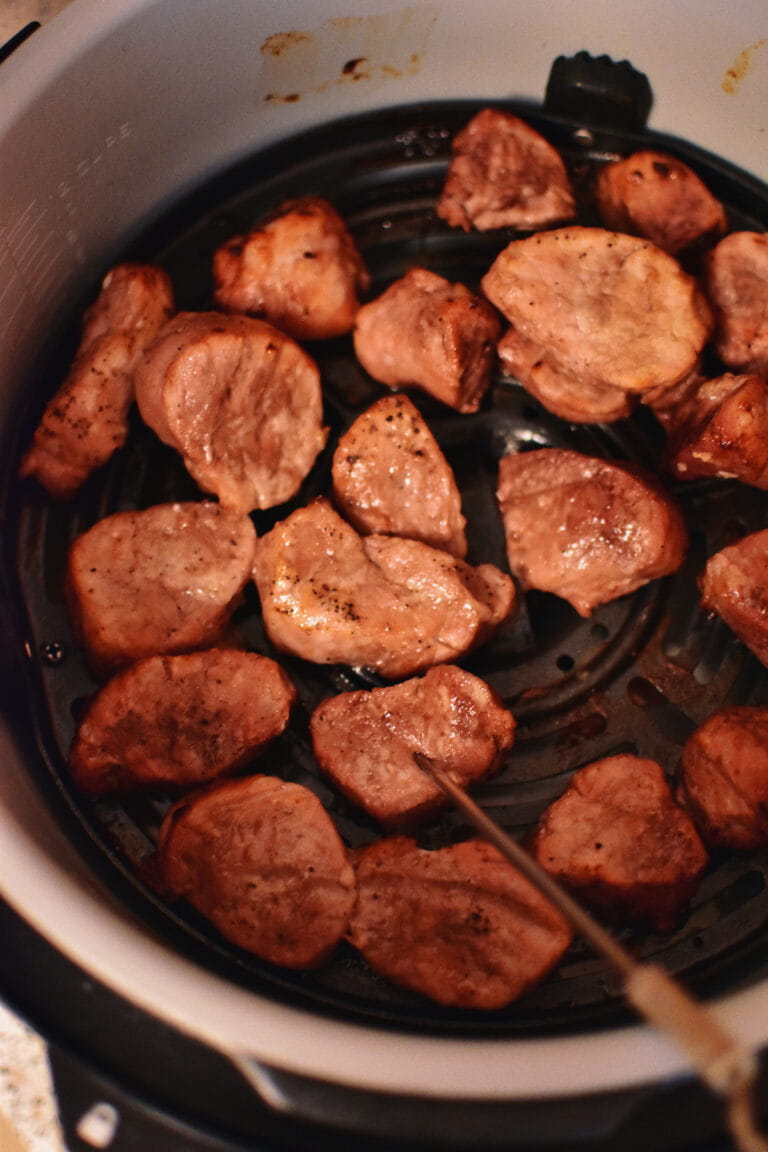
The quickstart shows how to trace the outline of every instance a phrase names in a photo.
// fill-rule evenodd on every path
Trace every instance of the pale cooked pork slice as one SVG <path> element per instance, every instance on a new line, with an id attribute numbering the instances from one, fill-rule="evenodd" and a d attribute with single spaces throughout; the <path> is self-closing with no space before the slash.
<path id="1" fill-rule="evenodd" d="M 647 922 L 658 931 L 672 931 L 696 888 L 707 861 L 707 854 L 690 816 L 676 804 L 662 768 L 653 760 L 631 755 L 618 755 L 594 762 L 575 773 L 565 793 L 543 813 L 531 840 L 531 851 L 538 863 L 574 892 L 587 906 L 612 919 Z"/>
<path id="2" fill-rule="evenodd" d="M 443 188 L 436 209 L 438 215 L 453 227 L 483 231 L 505 227 L 525 229 L 538 228 L 572 219 L 575 213 L 575 203 L 570 181 L 562 158 L 543 136 L 516 115 L 488 107 L 480 111 L 452 140 L 452 154 Z"/>
<path id="3" fill-rule="evenodd" d="M 127 439 L 129 413 L 134 399 L 133 371 L 146 346 L 151 343 L 173 311 L 173 292 L 169 278 L 162 269 L 146 265 L 119 264 L 104 276 L 100 293 L 85 314 L 78 351 L 64 382 L 49 402 L 20 465 L 20 476 L 34 476 L 54 499 L 70 499 L 94 470 L 104 464 Z"/>
<path id="4" fill-rule="evenodd" d="M 171 320 L 145 355 L 136 372 L 136 397 L 142 418 L 164 442 L 179 452 L 187 469 L 204 492 L 216 495 L 223 506 L 242 512 L 272 507 L 294 497 L 325 443 L 320 375 L 316 362 L 291 338 L 264 321 L 244 316 L 230 316 L 216 312 L 184 313 Z"/>
<path id="5" fill-rule="evenodd" d="M 727 373 L 714 379 L 702 380 L 687 398 L 681 419 L 670 426 L 667 459 L 668 469 L 681 480 L 710 476 L 726 479 L 732 478 L 761 489 L 768 489 L 768 383 L 757 374 L 737 375 Z"/>
<path id="6" fill-rule="evenodd" d="M 343 843 L 319 799 L 306 787 L 267 776 L 257 775 L 212 786 L 177 803 L 168 813 L 160 830 L 159 857 L 162 877 L 170 892 L 187 901 L 212 923 L 226 939 L 269 962 L 294 969 L 315 968 L 329 957 L 347 930 L 355 894 L 355 876 Z"/>
<path id="7" fill-rule="evenodd" d="M 688 539 L 683 517 L 675 501 L 653 478 L 627 466 L 568 450 L 546 448 L 505 456 L 500 460 L 497 495 L 503 521 L 510 567 L 524 589 L 539 589 L 566 599 L 585 618 L 597 607 L 674 571 L 683 563 Z"/>
<path id="8" fill-rule="evenodd" d="M 562 916 L 494 847 L 476 838 L 434 851 L 424 850 L 407 837 L 390 837 L 369 846 L 356 860 L 358 895 L 349 930 L 349 940 L 378 974 L 441 1004 L 472 1009 L 491 1010 L 501 1008 L 521 996 L 549 973 L 571 944 L 572 932 Z"/>
<path id="9" fill-rule="evenodd" d="M 620 415 L 626 414 L 615 393 L 626 393 L 626 402 L 676 385 L 695 369 L 711 329 L 711 313 L 697 284 L 672 257 L 648 241 L 603 229 L 573 226 L 513 241 L 500 253 L 481 282 L 485 294 L 513 326 L 515 338 L 505 337 L 504 365 L 552 411 L 566 419 L 603 420 L 614 406 Z M 562 379 L 563 411 L 559 408 L 558 379 Z"/>
<path id="10" fill-rule="evenodd" d="M 714 346 L 725 365 L 738 371 L 755 372 L 768 377 L 768 235 L 749 231 L 731 233 L 720 241 L 708 255 L 705 266 L 705 288 L 715 316 Z"/>
<path id="11" fill-rule="evenodd" d="M 108 681 L 90 701 L 79 723 L 69 756 L 70 769 L 78 786 L 91 795 L 151 788 L 189 789 L 244 766 L 285 730 L 297 693 L 285 672 L 271 658 L 237 649 L 215 648 L 193 653 L 149 657 L 135 663 Z"/>
<path id="12" fill-rule="evenodd" d="M 421 542 L 376 535 L 362 538 L 322 498 L 296 511 L 258 540 L 253 571 L 268 636 L 276 647 L 316 663 L 339 663 L 376 669 L 385 679 L 400 679 L 435 664 L 450 662 L 489 638 L 514 607 L 514 588 L 511 579 L 489 563 L 475 568 Z"/>
<path id="13" fill-rule="evenodd" d="M 760 850 L 768 847 L 768 709 L 751 706 L 734 706 L 717 710 L 687 739 L 682 751 L 682 799 L 692 816 L 705 843 L 714 847 L 725 847 L 740 850 Z"/>
<path id="14" fill-rule="evenodd" d="M 693 170 L 680 160 L 666 153 L 650 150 L 641 150 L 623 159 L 608 163 L 600 169 L 595 184 L 595 199 L 602 222 L 608 228 L 645 237 L 672 255 L 715 241 L 723 235 L 728 224 L 724 207 Z"/>
<path id="15" fill-rule="evenodd" d="M 486 682 L 456 666 L 446 665 L 431 669 L 421 678 L 409 679 L 397 685 L 339 694 L 323 702 L 313 712 L 310 723 L 314 754 L 322 770 L 344 795 L 389 830 L 405 830 L 445 807 L 445 794 L 413 761 L 417 751 L 437 761 L 464 788 L 495 773 L 505 752 L 513 745 L 515 720 Z"/>
<path id="16" fill-rule="evenodd" d="M 74 626 L 94 668 L 102 673 L 151 655 L 187 651 L 212 645 L 223 636 L 240 594 L 250 576 L 257 536 L 250 518 L 209 502 L 162 504 L 138 511 L 118 512 L 102 520 L 72 541 L 67 568 L 67 594 Z"/>
<path id="17" fill-rule="evenodd" d="M 461 511 L 461 499 L 453 472 L 424 419 L 407 396 L 383 396 L 361 415 L 339 439 L 333 458 L 332 471 L 334 503 L 360 533 L 386 533 L 419 540 L 464 559 L 467 551 L 465 520 Z"/>
<path id="18" fill-rule="evenodd" d="M 462 414 L 477 411 L 490 383 L 496 356 L 495 346 L 501 330 L 499 318 L 487 302 L 461 283 L 453 283 L 425 268 L 413 268 L 387 288 L 380 296 L 361 307 L 357 315 L 354 333 L 355 352 L 364 369 L 377 381 L 393 388 L 416 386 Z"/>
<path id="19" fill-rule="evenodd" d="M 768 528 L 748 535 L 711 556 L 706 564 L 701 582 L 702 606 L 707 610 L 716 613 L 764 665 L 768 668 Z"/>
<path id="20" fill-rule="evenodd" d="M 328 201 L 320 197 L 308 196 L 282 204 L 271 217 L 245 234 L 230 238 L 214 254 L 213 270 L 216 305 L 229 311 L 247 313 L 264 318 L 299 340 L 315 340 L 339 336 L 351 330 L 361 295 L 368 290 L 369 277 L 364 261 L 343 219 Z"/>

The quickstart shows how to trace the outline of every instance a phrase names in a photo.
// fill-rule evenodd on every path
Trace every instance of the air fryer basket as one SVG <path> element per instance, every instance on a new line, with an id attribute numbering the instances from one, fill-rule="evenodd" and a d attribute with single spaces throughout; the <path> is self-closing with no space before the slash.
<path id="1" fill-rule="evenodd" d="M 39 745 L 39 763 L 29 766 L 78 844 L 115 891 L 175 947 L 216 972 L 273 998 L 346 1019 L 423 1033 L 472 1037 L 556 1036 L 628 1022 L 615 975 L 577 941 L 548 980 L 507 1010 L 485 1014 L 439 1008 L 380 979 L 346 946 L 319 972 L 299 974 L 272 968 L 224 941 L 206 922 L 185 907 L 166 904 L 153 884 L 153 849 L 169 796 L 87 801 L 70 782 L 65 758 L 83 702 L 96 689 L 71 632 L 62 592 L 66 548 L 74 536 L 111 512 L 201 496 L 176 457 L 136 420 L 126 447 L 67 504 L 52 503 L 34 483 L 10 484 L 6 510 L 7 624 Z M 685 483 L 663 479 L 679 499 L 692 535 L 688 561 L 679 573 L 601 608 L 585 621 L 559 599 L 532 591 L 494 641 L 462 662 L 496 688 L 518 721 L 516 741 L 498 777 L 474 790 L 481 804 L 508 829 L 521 833 L 563 789 L 574 769 L 599 757 L 627 751 L 657 759 L 674 776 L 685 736 L 718 706 L 735 703 L 768 704 L 768 674 L 722 624 L 698 608 L 697 577 L 707 556 L 743 534 L 767 525 L 765 494 L 731 481 Z M 211 253 L 222 240 L 247 227 L 285 198 L 310 193 L 328 196 L 349 224 L 372 273 L 372 295 L 416 264 L 473 287 L 513 233 L 465 234 L 447 228 L 433 212 L 454 134 L 481 105 L 464 102 L 401 107 L 345 120 L 275 145 L 202 188 L 159 221 L 124 257 L 160 263 L 174 280 L 179 308 L 202 309 L 211 305 Z M 554 445 L 659 468 L 663 434 L 647 409 L 611 426 L 570 425 L 549 414 L 516 384 L 499 374 L 480 413 L 462 416 L 412 393 L 456 473 L 468 522 L 469 560 L 506 566 L 502 528 L 494 498 L 497 462 L 505 451 Z M 716 853 L 680 929 L 667 937 L 623 929 L 620 934 L 636 955 L 657 960 L 705 998 L 765 977 L 768 936 L 767 860 L 756 854 Z M 768 187 L 680 141 L 633 128 L 600 126 L 527 104 L 508 103 L 561 150 L 580 194 L 582 223 L 596 223 L 587 198 L 595 165 L 643 146 L 661 147 L 688 162 L 727 205 L 731 227 L 764 230 L 768 222 Z M 308 713 L 326 695 L 379 682 L 363 669 L 315 666 L 280 656 L 298 689 L 301 705 L 289 730 L 250 770 L 272 772 L 315 789 L 349 845 L 365 844 L 378 834 L 373 824 L 341 799 L 317 775 L 308 738 Z M 311 347 L 322 370 L 330 442 L 293 503 L 253 516 L 259 533 L 328 486 L 334 438 L 383 391 L 355 363 L 348 338 Z M 64 372 L 78 337 L 75 323 L 54 351 L 19 442 L 20 450 Z M 271 655 L 253 589 L 235 619 L 248 646 Z M 431 847 L 468 833 L 459 817 L 449 814 L 424 829 L 421 840 Z"/>

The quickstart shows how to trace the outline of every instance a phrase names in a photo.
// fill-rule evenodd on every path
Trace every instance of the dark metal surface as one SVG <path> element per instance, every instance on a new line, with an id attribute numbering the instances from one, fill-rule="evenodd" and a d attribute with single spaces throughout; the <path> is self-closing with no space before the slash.
<path id="1" fill-rule="evenodd" d="M 281 972 L 232 947 L 187 908 L 166 906 L 151 885 L 151 860 L 157 830 L 169 798 L 162 796 L 90 803 L 78 796 L 67 775 L 66 754 L 82 704 L 95 687 L 72 635 L 62 592 L 66 547 L 75 535 L 112 511 L 200 495 L 175 456 L 136 421 L 128 444 L 70 503 L 54 505 L 31 483 L 9 488 L 6 572 L 15 653 L 36 728 L 39 758 L 30 769 L 109 883 L 175 945 L 235 981 L 312 1009 L 391 1027 L 454 1035 L 524 1037 L 600 1028 L 627 1019 L 614 976 L 578 942 L 546 982 L 508 1009 L 491 1015 L 442 1009 L 374 977 L 356 953 L 345 947 L 318 973 Z M 558 598 L 532 592 L 494 641 L 462 662 L 496 688 L 518 720 L 517 740 L 498 777 L 475 790 L 478 800 L 511 832 L 523 831 L 562 790 L 577 766 L 625 750 L 658 759 L 673 776 L 685 736 L 720 703 L 768 703 L 768 675 L 722 625 L 699 612 L 696 580 L 706 556 L 745 532 L 767 524 L 765 495 L 733 482 L 673 483 L 692 535 L 689 561 L 679 574 L 601 608 L 585 622 Z M 151 229 L 125 257 L 154 260 L 169 269 L 181 308 L 203 308 L 211 302 L 210 265 L 214 247 L 286 198 L 310 192 L 331 198 L 351 227 L 373 275 L 373 294 L 416 263 L 473 286 L 514 233 L 466 234 L 451 231 L 433 213 L 453 134 L 480 105 L 465 103 L 395 109 L 334 125 L 282 144 L 207 186 Z M 506 565 L 502 529 L 494 499 L 497 459 L 507 450 L 553 445 L 657 467 L 662 434 L 647 410 L 612 426 L 572 426 L 550 415 L 516 385 L 499 376 L 479 414 L 462 417 L 426 398 L 415 398 L 455 470 L 468 522 L 471 561 Z M 640 956 L 657 960 L 705 997 L 765 976 L 768 938 L 768 866 L 762 856 L 715 854 L 683 925 L 668 937 L 622 930 L 623 941 Z M 579 191 L 582 222 L 595 223 L 587 192 L 594 165 L 645 144 L 665 148 L 690 163 L 728 206 L 732 227 L 766 228 L 768 190 L 750 177 L 674 140 L 594 129 L 586 146 L 576 124 L 526 106 L 514 106 L 563 152 Z M 302 708 L 290 730 L 254 769 L 270 771 L 311 786 L 326 804 L 347 844 L 363 844 L 378 834 L 372 823 L 335 795 L 316 775 L 306 728 L 310 709 L 330 693 L 378 682 L 363 670 L 315 667 L 291 658 L 283 661 L 298 687 Z M 260 532 L 328 485 L 333 438 L 382 392 L 355 363 L 349 339 L 311 347 L 322 369 L 331 441 L 295 502 L 253 517 Z M 77 336 L 73 328 L 60 345 L 21 436 L 28 435 L 63 371 Z M 244 639 L 254 648 L 269 653 L 254 589 L 235 619 Z M 436 844 L 467 832 L 450 814 L 423 832 L 424 843 Z"/>

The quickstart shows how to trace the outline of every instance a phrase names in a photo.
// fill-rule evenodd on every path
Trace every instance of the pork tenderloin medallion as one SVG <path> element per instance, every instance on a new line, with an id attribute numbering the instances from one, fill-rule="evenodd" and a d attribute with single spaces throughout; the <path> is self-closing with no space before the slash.
<path id="1" fill-rule="evenodd" d="M 452 141 L 452 154 L 443 188 L 436 207 L 437 215 L 454 228 L 483 231 L 507 227 L 523 229 L 540 228 L 570 220 L 575 214 L 575 202 L 568 174 L 562 158 L 543 136 L 524 120 L 500 109 L 486 108 L 477 113 Z"/>
<path id="2" fill-rule="evenodd" d="M 513 745 L 515 720 L 486 682 L 457 666 L 447 665 L 430 669 L 422 678 L 409 679 L 397 685 L 339 694 L 321 703 L 312 714 L 310 724 L 314 754 L 322 771 L 347 798 L 364 810 L 388 831 L 410 829 L 447 805 L 443 791 L 413 761 L 416 751 L 437 761 L 464 788 L 495 773 L 505 752 Z"/>
<path id="3" fill-rule="evenodd" d="M 149 657 L 138 661 L 108 681 L 89 702 L 79 723 L 68 762 L 75 782 L 85 792 L 92 795 L 152 788 L 191 789 L 246 765 L 285 730 L 297 693 L 285 672 L 270 657 L 223 647 L 185 654 Z"/>
<path id="4" fill-rule="evenodd" d="M 244 234 L 230 238 L 214 254 L 213 270 L 215 302 L 224 310 L 251 314 L 264 318 L 298 340 L 318 340 L 341 336 L 352 329 L 360 298 L 369 288 L 369 276 L 363 259 L 343 219 L 332 205 L 322 197 L 308 196 L 283 203 L 269 219 Z"/>
<path id="5" fill-rule="evenodd" d="M 599 760 L 577 771 L 563 795 L 545 810 L 531 838 L 531 852 L 540 865 L 575 893 L 588 906 L 611 919 L 649 924 L 658 932 L 673 931 L 695 890 L 709 858 L 690 816 L 675 802 L 663 769 L 655 761 L 631 755 L 620 755 Z"/>
<path id="6" fill-rule="evenodd" d="M 499 345 L 503 366 L 552 413 L 570 421 L 599 422 L 622 417 L 642 395 L 673 387 L 695 369 L 712 327 L 712 315 L 695 279 L 684 272 L 676 260 L 649 241 L 604 229 L 572 226 L 512 241 L 497 257 L 482 280 L 483 292 L 513 326 Z"/>
<path id="7" fill-rule="evenodd" d="M 768 489 L 768 383 L 757 374 L 736 375 L 727 373 L 716 378 L 701 380 L 688 396 L 679 418 L 667 422 L 669 436 L 665 459 L 667 469 L 680 480 L 692 480 L 702 477 L 734 479 L 761 489 Z"/>
<path id="8" fill-rule="evenodd" d="M 369 846 L 356 859 L 358 895 L 350 923 L 349 940 L 377 973 L 440 1004 L 470 1009 L 490 1010 L 502 1008 L 528 991 L 551 971 L 571 944 L 572 932 L 561 915 L 494 847 L 476 838 L 437 850 L 424 850 L 408 837 L 390 837 Z"/>
<path id="9" fill-rule="evenodd" d="M 361 533 L 391 534 L 419 540 L 463 559 L 467 551 L 465 520 L 461 511 L 461 498 L 452 470 L 420 412 L 407 396 L 394 395 L 382 397 L 356 419 L 338 441 L 332 464 L 333 500 L 346 519 Z"/>
<path id="10" fill-rule="evenodd" d="M 768 847 L 768 709 L 751 706 L 733 706 L 717 710 L 687 739 L 682 751 L 681 797 L 706 844 L 740 850 L 761 850 Z"/>
<path id="11" fill-rule="evenodd" d="M 716 613 L 764 666 L 768 667 L 768 528 L 747 535 L 711 556 L 705 566 L 701 581 L 701 603 L 704 610 Z"/>
<path id="12" fill-rule="evenodd" d="M 322 497 L 295 511 L 258 540 L 253 571 L 267 633 L 275 647 L 316 663 L 338 663 L 375 669 L 386 679 L 400 679 L 439 663 L 447 663 L 490 639 L 515 606 L 512 579 L 489 563 L 474 567 L 418 541 L 379 535 L 360 537 Z"/>
<path id="13" fill-rule="evenodd" d="M 173 290 L 167 274 L 158 267 L 126 263 L 115 266 L 104 277 L 99 294 L 84 315 L 78 351 L 63 383 L 47 406 L 20 465 L 20 477 L 34 476 L 54 499 L 68 499 L 75 495 L 90 474 L 107 462 L 127 440 L 129 414 L 134 401 L 134 370 L 144 351 L 173 312 Z"/>
<path id="14" fill-rule="evenodd" d="M 564 449 L 544 448 L 502 457 L 499 463 L 497 496 L 504 527 L 509 565 L 523 589 L 549 592 L 566 599 L 583 618 L 591 615 L 595 608 L 677 570 L 684 560 L 688 539 L 685 523 L 675 500 L 650 476 L 624 465 Z"/>
<path id="15" fill-rule="evenodd" d="M 96 523 L 73 541 L 68 554 L 66 589 L 73 625 L 95 671 L 101 675 L 148 656 L 187 651 L 210 646 L 222 638 L 243 589 L 250 578 L 257 538 L 251 518 L 206 501 L 157 505 L 140 511 L 118 512 Z"/>
<path id="16" fill-rule="evenodd" d="M 136 398 L 142 418 L 163 442 L 179 452 L 189 473 L 205 493 L 216 495 L 222 505 L 241 513 L 270 508 L 294 497 L 326 441 L 319 370 L 314 360 L 292 339 L 264 321 L 244 316 L 231 316 L 215 312 L 183 313 L 172 319 L 143 358 L 136 372 Z"/>
<path id="17" fill-rule="evenodd" d="M 229 941 L 269 962 L 293 969 L 315 968 L 327 960 L 347 930 L 355 896 L 355 876 L 345 848 L 329 816 L 314 793 L 304 786 L 268 776 L 257 775 L 217 784 L 180 801 L 170 809 L 160 829 L 158 857 L 163 881 L 172 894 L 187 901 Z"/>
<path id="18" fill-rule="evenodd" d="M 454 283 L 424 268 L 413 268 L 375 299 L 361 306 L 354 327 L 354 349 L 359 362 L 373 379 L 392 388 L 417 387 L 461 414 L 477 412 L 488 388 L 496 361 L 496 345 L 501 329 L 499 318 L 487 302 L 461 283 Z"/>
<path id="19" fill-rule="evenodd" d="M 705 263 L 704 286 L 715 317 L 714 347 L 726 366 L 738 372 L 756 372 L 768 378 L 768 235 L 750 231 L 739 231 L 726 236 L 708 253 Z"/>
<path id="20" fill-rule="evenodd" d="M 665 251 L 673 255 L 714 242 L 725 233 L 728 218 L 722 204 L 688 165 L 667 153 L 645 149 L 619 160 L 607 163 L 599 170 L 595 183 L 595 200 L 602 222 L 607 228 L 645 237 Z"/>

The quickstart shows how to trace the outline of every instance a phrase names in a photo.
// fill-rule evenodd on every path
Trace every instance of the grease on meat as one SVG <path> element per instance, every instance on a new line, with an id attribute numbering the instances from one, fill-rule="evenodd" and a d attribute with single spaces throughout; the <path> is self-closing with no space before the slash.
<path id="1" fill-rule="evenodd" d="M 284 203 L 267 221 L 243 235 L 230 238 L 214 254 L 215 299 L 218 306 L 229 311 L 247 313 L 264 318 L 298 340 L 318 340 L 339 336 L 351 330 L 359 304 L 359 297 L 368 290 L 369 276 L 362 257 L 343 219 L 329 202 L 322 197 L 308 196 Z"/>
<path id="2" fill-rule="evenodd" d="M 500 460 L 497 496 L 503 521 L 510 567 L 524 589 L 535 589 L 553 593 L 567 600 L 581 616 L 588 617 L 597 607 L 678 569 L 685 556 L 688 538 L 684 520 L 674 500 L 651 477 L 617 463 L 567 450 L 546 448 L 505 456 Z"/>
<path id="3" fill-rule="evenodd" d="M 735 479 L 761 489 L 768 489 L 768 386 L 763 378 L 756 374 L 736 375 L 727 373 L 716 378 L 702 380 L 688 392 L 678 413 L 673 412 L 666 421 L 669 435 L 666 457 L 669 470 L 681 480 L 690 480 L 710 476 L 725 479 Z"/>
<path id="4" fill-rule="evenodd" d="M 499 349 L 505 366 L 551 412 L 570 421 L 604 421 L 626 415 L 631 405 L 645 394 L 672 388 L 695 370 L 711 329 L 711 313 L 695 279 L 685 273 L 674 259 L 648 241 L 602 229 L 573 226 L 513 241 L 499 254 L 482 280 L 483 291 L 513 327 L 503 338 Z"/>
<path id="5" fill-rule="evenodd" d="M 609 918 L 649 923 L 656 931 L 673 931 L 695 890 L 709 858 L 691 818 L 675 801 L 662 768 L 655 761 L 631 755 L 619 755 L 599 760 L 577 771 L 562 796 L 545 810 L 531 838 L 531 851 L 538 863 L 573 891 L 586 904 Z"/>
<path id="6" fill-rule="evenodd" d="M 571 930 L 558 911 L 489 844 L 475 839 L 432 851 L 421 849 L 411 838 L 393 837 L 380 840 L 363 851 L 356 861 L 358 896 L 351 920 L 349 939 L 374 970 L 390 980 L 445 1005 L 484 1010 L 500 1009 L 524 994 L 555 966 L 572 941 Z"/>
<path id="7" fill-rule="evenodd" d="M 187 469 L 203 491 L 217 495 L 222 505 L 239 512 L 269 508 L 294 497 L 326 441 L 319 370 L 314 360 L 293 340 L 266 322 L 246 316 L 229 316 L 214 312 L 184 313 L 171 320 L 145 355 L 136 373 L 136 395 L 141 416 L 163 442 L 179 452 Z"/>
<path id="8" fill-rule="evenodd" d="M 375 669 L 388 680 L 406 677 L 434 664 L 450 662 L 489 639 L 514 607 L 514 586 L 509 577 L 489 563 L 474 567 L 418 541 L 378 535 L 361 537 L 322 498 L 298 510 L 258 540 L 253 574 L 260 596 L 265 627 L 274 646 L 315 663 L 341 663 Z"/>
<path id="9" fill-rule="evenodd" d="M 102 674 L 151 655 L 187 651 L 212 645 L 223 637 L 240 594 L 250 577 L 256 543 L 256 532 L 250 519 L 209 502 L 155 505 L 144 510 L 116 513 L 101 520 L 73 540 L 67 562 L 67 594 L 73 624 L 94 669 Z"/>
<path id="10" fill-rule="evenodd" d="M 339 439 L 333 458 L 332 473 L 334 503 L 359 533 L 386 533 L 419 540 L 464 559 L 467 551 L 465 520 L 461 511 L 461 497 L 452 471 L 423 417 L 407 396 L 383 396 L 352 423 Z"/>
<path id="11" fill-rule="evenodd" d="M 390 831 L 412 827 L 445 807 L 445 796 L 439 787 L 414 763 L 415 751 L 439 761 L 457 782 L 465 787 L 495 773 L 505 752 L 513 745 L 515 720 L 485 681 L 454 665 L 432 668 L 422 678 L 410 679 L 396 685 L 365 691 L 346 692 L 324 701 L 313 712 L 310 724 L 314 753 L 321 769 L 344 795 Z"/>
<path id="12" fill-rule="evenodd" d="M 284 671 L 269 657 L 234 649 L 217 648 L 186 654 L 155 656 L 138 661 L 108 681 L 89 702 L 78 726 L 68 760 L 76 785 L 91 795 L 150 788 L 192 788 L 244 766 L 285 730 L 297 693 Z"/>
<path id="13" fill-rule="evenodd" d="M 454 283 L 424 268 L 412 268 L 378 297 L 362 306 L 358 312 L 354 332 L 355 353 L 362 366 L 375 380 L 392 388 L 416 386 L 460 413 L 476 412 L 489 386 L 496 359 L 495 346 L 500 333 L 500 321 L 489 303 L 462 284 Z"/>
<path id="14" fill-rule="evenodd" d="M 768 235 L 749 231 L 734 232 L 721 240 L 708 255 L 705 264 L 705 288 L 715 316 L 714 347 L 726 366 L 740 372 L 756 372 L 764 377 L 768 376 Z"/>
<path id="15" fill-rule="evenodd" d="M 104 464 L 127 440 L 129 413 L 134 400 L 134 370 L 145 348 L 152 342 L 173 311 L 173 292 L 169 278 L 160 268 L 126 263 L 115 266 L 104 277 L 99 295 L 84 315 L 79 347 L 66 378 L 47 405 L 32 442 L 21 461 L 20 476 L 34 476 L 54 499 L 72 498 L 92 472 Z"/>
<path id="16" fill-rule="evenodd" d="M 226 939 L 269 962 L 294 969 L 314 968 L 328 959 L 347 930 L 355 895 L 355 876 L 345 848 L 331 820 L 314 793 L 300 785 L 268 776 L 257 775 L 219 784 L 186 798 L 171 808 L 163 822 L 159 840 L 159 860 L 163 881 L 172 894 L 187 901 L 214 925 Z"/>
<path id="17" fill-rule="evenodd" d="M 515 115 L 498 109 L 488 108 L 479 112 L 452 140 L 452 154 L 442 191 L 437 203 L 436 213 L 450 225 L 468 231 L 473 228 L 482 231 L 506 227 L 532 229 L 570 220 L 575 215 L 575 202 L 568 174 L 560 154 L 530 125 Z"/>

